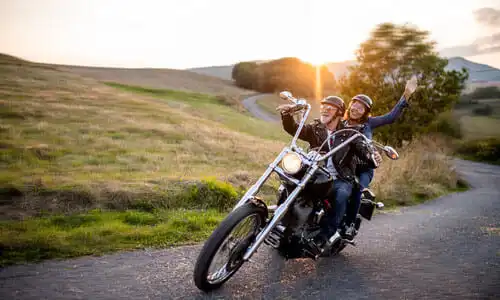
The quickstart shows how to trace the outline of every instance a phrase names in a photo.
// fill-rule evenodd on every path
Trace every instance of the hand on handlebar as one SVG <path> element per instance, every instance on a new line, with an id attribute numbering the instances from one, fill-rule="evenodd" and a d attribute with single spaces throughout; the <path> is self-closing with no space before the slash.
<path id="1" fill-rule="evenodd" d="M 281 113 L 285 113 L 290 111 L 291 109 L 295 107 L 295 104 L 282 104 L 280 105 L 275 109 Z"/>

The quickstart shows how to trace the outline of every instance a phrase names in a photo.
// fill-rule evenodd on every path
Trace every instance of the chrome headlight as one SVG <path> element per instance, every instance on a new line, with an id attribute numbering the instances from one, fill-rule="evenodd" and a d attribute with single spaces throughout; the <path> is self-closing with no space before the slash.
<path id="1" fill-rule="evenodd" d="M 282 167 L 283 170 L 287 173 L 292 175 L 297 173 L 298 172 L 299 172 L 302 167 L 303 163 L 301 158 L 298 154 L 293 152 L 289 152 L 284 156 L 281 163 Z"/>

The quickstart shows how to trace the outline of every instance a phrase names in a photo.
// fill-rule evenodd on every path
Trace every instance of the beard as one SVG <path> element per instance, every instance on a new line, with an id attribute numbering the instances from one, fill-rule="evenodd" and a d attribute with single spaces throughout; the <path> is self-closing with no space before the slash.
<path id="1" fill-rule="evenodd" d="M 334 118 L 333 116 L 325 116 L 321 115 L 320 118 L 320 122 L 326 125 L 327 124 L 331 122 Z"/>

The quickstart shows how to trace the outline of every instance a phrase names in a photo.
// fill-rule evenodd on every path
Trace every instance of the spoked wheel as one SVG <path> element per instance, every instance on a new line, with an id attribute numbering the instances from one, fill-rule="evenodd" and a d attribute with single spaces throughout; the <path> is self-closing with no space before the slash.
<path id="1" fill-rule="evenodd" d="M 251 203 L 247 203 L 230 213 L 221 223 L 207 240 L 200 252 L 194 270 L 194 281 L 197 287 L 204 291 L 209 291 L 218 288 L 233 275 L 234 275 L 244 262 L 242 258 L 245 252 L 252 243 L 265 221 L 266 213 L 265 208 L 257 206 Z"/>

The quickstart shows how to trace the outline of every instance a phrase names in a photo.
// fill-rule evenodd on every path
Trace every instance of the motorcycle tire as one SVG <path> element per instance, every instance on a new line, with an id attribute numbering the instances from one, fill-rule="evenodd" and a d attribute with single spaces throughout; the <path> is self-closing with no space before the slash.
<path id="1" fill-rule="evenodd" d="M 236 264 L 231 270 L 228 276 L 215 283 L 211 283 L 207 278 L 210 266 L 215 255 L 223 243 L 229 236 L 233 229 L 243 220 L 252 215 L 256 215 L 260 223 L 256 227 L 260 228 L 265 225 L 267 214 L 266 208 L 250 203 L 246 203 L 233 211 L 222 221 L 207 240 L 199 253 L 194 270 L 193 277 L 195 285 L 201 290 L 207 292 L 217 289 L 221 286 L 235 274 L 244 263 L 240 258 L 253 241 L 258 233 L 255 229 L 253 235 L 242 246 L 241 244 L 235 247 L 238 251 L 232 251 L 231 258 L 235 256 Z M 225 262 L 229 263 L 230 261 Z"/>

